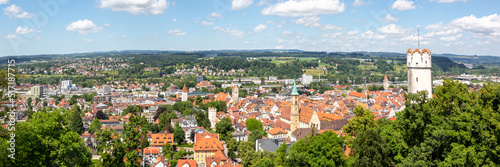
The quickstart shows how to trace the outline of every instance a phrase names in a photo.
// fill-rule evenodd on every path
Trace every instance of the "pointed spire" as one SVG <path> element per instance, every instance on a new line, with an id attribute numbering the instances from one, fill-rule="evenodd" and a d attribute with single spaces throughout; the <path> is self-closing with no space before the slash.
<path id="1" fill-rule="evenodd" d="M 183 92 L 188 92 L 185 84 L 184 85 L 182 91 Z"/>
<path id="2" fill-rule="evenodd" d="M 293 88 L 291 94 L 292 95 L 299 95 L 299 93 L 298 93 L 295 81 L 294 82 Z"/>
<path id="3" fill-rule="evenodd" d="M 384 81 L 388 80 L 387 75 L 384 76 Z"/>

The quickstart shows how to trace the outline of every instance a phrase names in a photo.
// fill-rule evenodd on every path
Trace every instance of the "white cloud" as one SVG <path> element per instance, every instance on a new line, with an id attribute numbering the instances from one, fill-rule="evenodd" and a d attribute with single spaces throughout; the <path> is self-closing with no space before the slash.
<path id="1" fill-rule="evenodd" d="M 306 17 L 302 17 L 296 20 L 295 21 L 296 24 L 304 24 L 304 26 L 312 27 L 317 28 L 319 28 L 323 30 L 343 30 L 343 28 L 341 27 L 329 24 L 323 26 L 318 22 L 322 19 L 317 16 L 304 16 Z"/>
<path id="2" fill-rule="evenodd" d="M 242 43 L 247 44 L 256 44 L 258 42 L 254 41 L 245 41 Z"/>
<path id="3" fill-rule="evenodd" d="M 403 41 L 414 41 L 423 40 L 423 37 L 419 37 L 415 35 L 409 35 L 411 36 L 407 36 L 400 39 Z"/>
<path id="4" fill-rule="evenodd" d="M 329 24 L 326 25 L 320 28 L 323 30 L 343 30 L 344 28 L 337 26 Z"/>
<path id="5" fill-rule="evenodd" d="M 292 31 L 284 31 L 283 30 L 282 35 L 287 35 L 292 34 Z"/>
<path id="6" fill-rule="evenodd" d="M 25 12 L 22 8 L 19 7 L 14 4 L 11 5 L 3 9 L 5 15 L 9 16 L 11 18 L 32 18 L 34 15 L 30 13 Z"/>
<path id="7" fill-rule="evenodd" d="M 296 24 L 304 24 L 306 26 L 311 26 L 315 25 L 320 23 L 316 23 L 318 22 L 322 19 L 316 16 L 305 16 L 307 17 L 302 17 L 296 20 L 295 21 Z"/>
<path id="8" fill-rule="evenodd" d="M 94 40 L 86 38 L 82 39 L 83 42 L 93 42 Z"/>
<path id="9" fill-rule="evenodd" d="M 35 31 L 33 29 L 29 29 L 26 25 L 25 27 L 18 26 L 16 30 L 15 31 L 16 34 L 21 34 L 19 35 L 31 33 Z"/>
<path id="10" fill-rule="evenodd" d="M 186 35 L 186 32 L 184 32 L 178 29 L 174 29 L 176 30 L 172 30 L 168 32 L 169 34 L 177 36 L 181 36 Z"/>
<path id="11" fill-rule="evenodd" d="M 208 18 L 206 19 L 213 20 L 214 20 L 221 17 L 221 15 L 216 12 L 211 12 L 213 13 L 208 14 Z"/>
<path id="12" fill-rule="evenodd" d="M 204 26 L 209 26 L 214 24 L 212 22 L 204 21 L 201 23 L 200 24 Z"/>
<path id="13" fill-rule="evenodd" d="M 77 31 L 80 35 L 84 35 L 90 33 L 96 33 L 102 30 L 102 27 L 99 27 L 95 25 L 92 21 L 85 19 L 83 20 L 79 20 L 68 25 L 66 28 L 67 31 Z"/>
<path id="14" fill-rule="evenodd" d="M 408 10 L 415 9 L 414 2 L 409 0 L 397 0 L 392 4 L 391 8 L 397 10 Z"/>
<path id="15" fill-rule="evenodd" d="M 177 22 L 178 20 L 174 18 L 175 19 L 172 19 L 173 22 Z"/>
<path id="16" fill-rule="evenodd" d="M 0 0 L 0 5 L 3 4 L 9 4 L 9 0 Z"/>
<path id="17" fill-rule="evenodd" d="M 113 11 L 123 11 L 131 13 L 135 15 L 140 14 L 146 14 L 150 13 L 154 15 L 162 14 L 169 6 L 168 2 L 165 0 L 100 0 L 99 7 L 102 8 L 107 8 L 112 10 Z"/>
<path id="18" fill-rule="evenodd" d="M 456 2 L 460 1 L 465 2 L 468 0 L 429 0 L 431 1 L 435 1 L 441 3 L 448 3 Z"/>
<path id="19" fill-rule="evenodd" d="M 231 6 L 232 10 L 238 10 L 246 8 L 252 4 L 253 2 L 253 0 L 232 0 L 232 2 Z"/>
<path id="20" fill-rule="evenodd" d="M 447 41 L 456 41 L 457 40 L 463 36 L 462 34 L 459 34 L 455 36 L 444 37 L 440 38 L 440 40 Z"/>
<path id="21" fill-rule="evenodd" d="M 361 38 L 368 39 L 383 39 L 386 37 L 382 35 L 378 35 L 373 32 L 374 31 L 368 31 L 364 33 L 361 35 Z"/>
<path id="22" fill-rule="evenodd" d="M 261 24 L 257 25 L 254 29 L 254 32 L 261 32 L 265 30 L 266 30 L 267 26 L 263 24 Z"/>
<path id="23" fill-rule="evenodd" d="M 16 35 L 7 35 L 2 38 L 6 39 L 15 39 L 16 37 Z"/>
<path id="24" fill-rule="evenodd" d="M 310 16 L 328 14 L 332 14 L 343 13 L 345 10 L 345 4 L 339 0 L 291 0 L 287 1 L 283 1 L 267 7 L 260 12 L 264 15 L 271 15 L 286 16 L 295 17 Z"/>
<path id="25" fill-rule="evenodd" d="M 358 34 L 358 31 L 351 31 L 347 32 L 347 35 L 352 35 L 350 36 Z"/>
<path id="26" fill-rule="evenodd" d="M 110 26 L 110 24 L 106 24 L 108 23 L 105 24 L 103 25 L 107 27 Z"/>
<path id="27" fill-rule="evenodd" d="M 389 25 L 382 27 L 378 29 L 381 33 L 388 34 L 399 34 L 403 33 L 404 30 L 398 25 L 393 24 L 389 24 Z"/>
<path id="28" fill-rule="evenodd" d="M 324 34 L 321 36 L 324 38 L 337 38 L 343 34 L 339 32 L 339 33 Z"/>
<path id="29" fill-rule="evenodd" d="M 493 15 L 485 16 L 478 18 L 476 16 L 472 15 L 456 19 L 450 22 L 451 25 L 473 33 L 477 33 L 485 35 L 500 35 L 500 15 L 496 14 L 491 14 Z"/>
<path id="30" fill-rule="evenodd" d="M 398 20 L 398 19 L 392 16 L 390 15 L 392 14 L 388 14 L 382 19 L 386 22 L 397 22 Z"/>
<path id="31" fill-rule="evenodd" d="M 352 5 L 355 6 L 360 6 L 367 5 L 369 4 L 365 2 L 362 0 L 355 0 Z"/>
<path id="32" fill-rule="evenodd" d="M 242 31 L 236 28 L 224 28 L 217 26 L 216 26 L 212 28 L 214 29 L 212 30 L 224 32 L 225 34 L 225 35 L 233 37 L 240 39 L 244 38 L 245 37 L 245 33 Z"/>

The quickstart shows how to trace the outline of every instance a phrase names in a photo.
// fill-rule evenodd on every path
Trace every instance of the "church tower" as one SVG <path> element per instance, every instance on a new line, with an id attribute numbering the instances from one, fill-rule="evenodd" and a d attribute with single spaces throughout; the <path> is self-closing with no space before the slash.
<path id="1" fill-rule="evenodd" d="M 216 108 L 212 107 L 209 107 L 208 110 L 208 117 L 211 125 L 210 128 L 214 130 L 215 130 L 216 120 Z"/>
<path id="2" fill-rule="evenodd" d="M 291 111 L 290 116 L 291 126 L 290 137 L 292 132 L 293 132 L 300 127 L 299 116 L 299 100 L 298 98 L 299 94 L 296 87 L 296 83 L 294 82 L 293 88 L 291 94 Z"/>
<path id="3" fill-rule="evenodd" d="M 431 51 L 427 49 L 420 50 L 418 49 L 407 49 L 407 57 L 408 79 L 408 93 L 416 93 L 422 91 L 427 91 L 428 95 L 427 97 L 430 98 L 432 97 L 432 89 L 431 66 Z"/>
<path id="4" fill-rule="evenodd" d="M 383 86 L 384 90 L 388 90 L 389 88 L 389 81 L 387 77 L 387 75 L 385 75 L 384 78 L 383 82 Z"/>
<path id="5" fill-rule="evenodd" d="M 183 103 L 184 102 L 187 101 L 187 96 L 188 92 L 185 83 L 182 90 L 181 98 Z"/>
<path id="6" fill-rule="evenodd" d="M 235 104 L 238 104 L 239 100 L 239 89 L 238 85 L 234 85 L 232 88 L 232 100 L 235 101 Z"/>

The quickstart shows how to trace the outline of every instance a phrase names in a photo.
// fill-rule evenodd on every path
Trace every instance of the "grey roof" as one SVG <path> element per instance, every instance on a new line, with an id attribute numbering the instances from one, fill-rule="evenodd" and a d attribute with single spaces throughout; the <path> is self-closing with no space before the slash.
<path id="1" fill-rule="evenodd" d="M 257 148 L 267 151 L 271 152 L 275 152 L 281 145 L 284 141 L 283 139 L 258 139 L 257 141 L 256 139 L 256 144 L 258 144 Z"/>

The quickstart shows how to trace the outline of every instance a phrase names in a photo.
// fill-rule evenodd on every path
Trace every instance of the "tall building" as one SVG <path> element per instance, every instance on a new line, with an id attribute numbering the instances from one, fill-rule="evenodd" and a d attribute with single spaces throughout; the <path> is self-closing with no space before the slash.
<path id="1" fill-rule="evenodd" d="M 187 97 L 188 91 L 185 84 L 184 85 L 182 91 L 181 97 L 182 101 L 183 102 L 187 101 Z"/>
<path id="2" fill-rule="evenodd" d="M 383 84 L 383 88 L 386 90 L 390 89 L 389 88 L 389 81 L 387 77 L 387 75 L 384 76 Z"/>
<path id="3" fill-rule="evenodd" d="M 41 86 L 32 86 L 31 89 L 31 94 L 37 97 L 41 97 L 43 94 L 43 87 Z"/>
<path id="4" fill-rule="evenodd" d="M 71 88 L 72 84 L 72 80 L 63 80 L 62 82 L 61 80 L 61 84 L 60 86 L 62 90 L 67 90 Z"/>
<path id="5" fill-rule="evenodd" d="M 232 100 L 235 101 L 236 105 L 239 101 L 239 87 L 236 85 L 235 84 L 232 88 Z"/>
<path id="6" fill-rule="evenodd" d="M 293 132 L 300 127 L 299 118 L 299 107 L 298 102 L 299 104 L 298 98 L 299 94 L 297 90 L 296 83 L 294 82 L 293 88 L 291 94 L 291 110 L 290 114 L 291 130 L 289 134 L 290 136 L 292 132 Z"/>
<path id="7" fill-rule="evenodd" d="M 208 117 L 211 125 L 210 128 L 214 130 L 215 130 L 216 120 L 216 108 L 212 107 L 209 107 L 208 110 Z"/>
<path id="8" fill-rule="evenodd" d="M 302 84 L 304 85 L 308 85 L 313 81 L 313 77 L 312 75 L 308 75 L 304 74 L 302 76 Z"/>
<path id="9" fill-rule="evenodd" d="M 428 95 L 428 99 L 432 97 L 432 89 L 431 66 L 431 51 L 427 49 L 420 50 L 418 49 L 407 49 L 407 56 L 408 78 L 408 93 L 416 93 L 422 91 L 427 91 Z"/>

